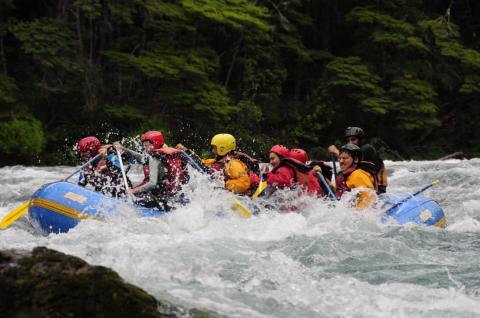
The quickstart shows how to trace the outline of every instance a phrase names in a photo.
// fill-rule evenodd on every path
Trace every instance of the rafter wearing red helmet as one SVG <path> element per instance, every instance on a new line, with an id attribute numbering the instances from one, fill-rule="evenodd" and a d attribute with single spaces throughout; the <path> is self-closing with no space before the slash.
<path id="1" fill-rule="evenodd" d="M 97 137 L 92 136 L 88 136 L 79 141 L 76 148 L 82 162 L 85 162 L 98 155 L 98 158 L 94 160 L 86 167 L 81 171 L 78 183 L 80 186 L 93 188 L 97 192 L 114 197 L 119 197 L 125 195 L 126 191 L 118 161 L 117 155 L 111 145 L 104 145 L 103 147 Z"/>
<path id="2" fill-rule="evenodd" d="M 182 186 L 188 182 L 187 162 L 182 155 L 180 150 L 166 146 L 163 134 L 159 131 L 148 131 L 140 137 L 142 142 L 146 156 L 124 148 L 128 152 L 132 155 L 137 162 L 141 162 L 143 165 L 144 178 L 141 183 L 135 186 L 131 191 L 135 196 L 139 197 L 138 203 L 149 208 L 158 208 L 164 210 L 170 210 L 172 207 L 172 203 L 183 200 L 183 196 L 181 193 Z"/>
<path id="3" fill-rule="evenodd" d="M 270 163 L 274 169 L 267 173 L 265 177 L 267 184 L 276 188 L 289 188 L 293 186 L 294 178 L 294 170 L 290 167 L 284 164 L 284 160 L 289 157 L 290 153 L 289 149 L 282 145 L 277 144 L 270 149 L 269 158 Z"/>

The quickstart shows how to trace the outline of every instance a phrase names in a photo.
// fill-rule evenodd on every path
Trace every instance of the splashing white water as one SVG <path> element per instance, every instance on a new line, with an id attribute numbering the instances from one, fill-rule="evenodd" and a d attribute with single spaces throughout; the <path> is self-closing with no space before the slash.
<path id="1" fill-rule="evenodd" d="M 19 220 L 6 230 L 0 232 L 0 249 L 30 249 L 36 246 L 45 246 L 80 257 L 91 263 L 111 267 L 128 281 L 142 287 L 157 297 L 190 307 L 210 309 L 232 317 L 386 317 L 476 317 L 480 316 L 480 266 L 478 261 L 480 224 L 480 192 L 476 186 L 480 180 L 480 160 L 442 162 L 386 162 L 391 174 L 389 191 L 396 193 L 412 192 L 434 179 L 441 178 L 441 184 L 428 190 L 424 195 L 438 201 L 446 213 L 448 222 L 446 230 L 409 225 L 405 226 L 383 225 L 379 223 L 378 211 L 357 212 L 347 208 L 333 208 L 323 201 L 305 200 L 305 207 L 301 213 L 278 213 L 268 210 L 253 218 L 243 219 L 233 212 L 224 191 L 214 189 L 198 174 L 192 180 L 191 204 L 178 209 L 165 218 L 135 218 L 129 213 L 121 213 L 107 222 L 84 221 L 67 234 L 41 236 L 33 230 L 26 219 Z M 67 175 L 72 171 L 72 167 L 37 168 L 16 166 L 0 168 L 0 218 L 26 200 L 41 185 Z"/>

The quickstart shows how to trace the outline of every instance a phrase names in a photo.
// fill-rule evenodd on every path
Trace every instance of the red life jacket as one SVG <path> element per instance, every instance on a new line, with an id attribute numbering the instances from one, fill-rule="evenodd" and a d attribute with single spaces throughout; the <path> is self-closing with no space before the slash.
<path id="1" fill-rule="evenodd" d="M 294 181 L 295 175 L 294 169 L 290 167 L 281 163 L 271 171 L 267 175 L 266 180 L 268 185 L 272 185 L 277 188 L 288 188 L 292 186 Z"/>
<path id="2" fill-rule="evenodd" d="M 324 196 L 325 194 L 316 175 L 314 173 L 312 169 L 308 174 L 309 180 L 308 189 L 307 193 L 312 196 L 316 195 L 317 196 Z"/>
<path id="3" fill-rule="evenodd" d="M 150 179 L 150 171 L 148 162 L 143 164 L 143 168 L 144 178 L 141 183 L 136 186 L 135 188 L 141 187 L 142 186 L 147 183 Z"/>
<path id="4" fill-rule="evenodd" d="M 357 169 L 355 165 L 352 165 L 352 166 L 345 170 L 338 173 L 335 179 L 336 185 L 336 193 L 335 193 L 337 198 L 340 199 L 344 193 L 349 191 L 351 190 L 346 184 L 348 177 L 351 173 Z"/>
<path id="5" fill-rule="evenodd" d="M 215 171 L 223 171 L 224 167 L 225 169 L 226 161 L 216 161 L 210 165 L 208 166 L 211 168 Z"/>
<path id="6" fill-rule="evenodd" d="M 310 167 L 295 159 L 291 158 L 285 158 L 282 163 L 293 169 L 294 173 L 294 182 L 298 183 L 303 189 L 306 189 L 309 195 L 316 195 L 323 196 L 324 194 L 316 177 Z"/>
<path id="7" fill-rule="evenodd" d="M 166 170 L 166 176 L 163 180 L 159 180 L 159 189 L 161 193 L 167 196 L 172 196 L 181 190 L 182 185 L 188 182 L 189 178 L 187 171 L 187 163 L 180 150 L 169 147 L 167 148 L 163 148 L 156 150 L 152 153 L 152 157 L 161 161 L 162 161 Z M 144 165 L 144 174 L 149 176 L 149 170 L 148 165 Z"/>

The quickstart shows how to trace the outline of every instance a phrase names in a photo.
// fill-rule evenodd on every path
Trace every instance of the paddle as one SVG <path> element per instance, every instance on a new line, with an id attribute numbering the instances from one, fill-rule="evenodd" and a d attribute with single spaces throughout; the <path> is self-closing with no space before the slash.
<path id="1" fill-rule="evenodd" d="M 182 150 L 182 155 L 185 157 L 192 167 L 196 168 L 195 169 L 203 174 L 206 174 L 206 170 L 197 163 L 186 151 L 187 150 Z"/>
<path id="2" fill-rule="evenodd" d="M 27 212 L 29 206 L 30 200 L 25 202 L 21 205 L 10 212 L 4 217 L 0 223 L 0 229 L 5 229 Z M 64 179 L 64 181 L 66 181 L 79 172 L 93 161 L 101 155 L 96 155 L 96 156 L 92 158 L 84 164 L 81 167 Z"/>
<path id="3" fill-rule="evenodd" d="M 321 181 L 327 190 L 328 190 L 329 194 L 333 200 L 338 201 L 338 199 L 326 181 L 323 175 L 319 172 L 317 174 L 317 178 Z"/>
<path id="4" fill-rule="evenodd" d="M 8 227 L 25 213 L 28 209 L 30 202 L 31 201 L 27 201 L 9 213 L 4 217 L 0 223 L 0 229 L 5 229 Z"/>
<path id="5" fill-rule="evenodd" d="M 250 218 L 252 215 L 252 213 L 236 199 L 232 197 L 231 202 L 232 200 L 233 208 L 239 212 L 239 214 L 245 218 Z M 182 152 L 183 155 L 187 160 L 195 169 L 203 174 L 206 174 L 206 171 L 184 150 Z"/>
<path id="6" fill-rule="evenodd" d="M 333 183 L 337 176 L 336 160 L 336 157 L 333 153 L 331 156 L 332 160 L 332 164 L 334 179 L 333 177 L 332 181 Z"/>
<path id="7" fill-rule="evenodd" d="M 129 187 L 126 175 L 124 168 L 123 161 L 120 153 L 118 149 L 116 148 L 115 148 L 118 158 L 123 180 L 125 184 L 125 192 L 128 197 L 131 201 L 133 203 L 135 202 L 131 192 L 129 191 Z"/>
<path id="8" fill-rule="evenodd" d="M 79 172 L 96 159 L 100 156 L 102 155 L 98 154 L 96 156 L 90 159 L 79 168 L 71 174 L 65 178 L 64 177 L 64 181 L 68 181 L 68 179 L 69 179 Z"/>
<path id="9" fill-rule="evenodd" d="M 435 181 L 434 179 L 431 183 L 424 186 L 420 189 L 414 193 L 410 196 L 401 200 L 385 211 L 386 214 L 390 213 L 388 212 L 390 211 L 407 201 L 408 201 L 414 197 L 428 189 L 433 186 L 441 182 L 437 178 Z"/>
<path id="10" fill-rule="evenodd" d="M 252 196 L 253 199 L 255 199 L 259 197 L 259 196 L 267 187 L 268 186 L 267 181 L 264 180 L 264 177 L 262 173 L 259 184 L 256 190 Z"/>

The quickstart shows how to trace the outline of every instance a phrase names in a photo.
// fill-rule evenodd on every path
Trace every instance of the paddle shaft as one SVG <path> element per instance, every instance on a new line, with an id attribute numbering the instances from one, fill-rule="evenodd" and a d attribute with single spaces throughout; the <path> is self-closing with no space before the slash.
<path id="1" fill-rule="evenodd" d="M 124 168 L 123 161 L 120 153 L 118 149 L 115 149 L 118 157 L 121 171 L 123 180 L 125 184 L 125 191 L 127 195 L 132 202 L 134 202 L 134 200 L 129 189 L 128 181 L 126 175 Z"/>
<path id="2" fill-rule="evenodd" d="M 202 173 L 206 173 L 206 171 L 190 156 L 184 149 L 182 152 L 183 155 L 195 169 Z"/>
<path id="3" fill-rule="evenodd" d="M 333 200 L 338 201 L 338 199 L 326 181 L 323 175 L 320 172 L 316 174 L 318 178 L 323 184 L 327 189 L 329 193 Z"/>
<path id="4" fill-rule="evenodd" d="M 65 181 L 67 181 L 72 177 L 83 169 L 100 156 L 100 154 L 97 154 L 97 155 L 89 160 L 74 172 L 67 177 L 66 176 Z"/>
<path id="5" fill-rule="evenodd" d="M 425 191 L 434 185 L 438 184 L 440 180 L 436 180 L 430 183 L 431 184 L 426 185 L 419 190 L 414 193 L 410 196 L 404 199 L 403 199 L 395 204 L 387 210 L 384 212 L 387 213 L 400 205 L 416 196 L 421 193 Z"/>
<path id="6" fill-rule="evenodd" d="M 267 188 L 268 184 L 264 184 L 264 182 L 266 183 L 264 176 L 264 174 L 261 174 L 259 184 L 256 190 L 252 196 L 253 199 L 257 199 L 263 191 Z"/>
<path id="7" fill-rule="evenodd" d="M 333 173 L 336 179 L 337 175 L 336 161 L 336 157 L 333 153 L 331 156 L 332 160 L 332 163 Z"/>

